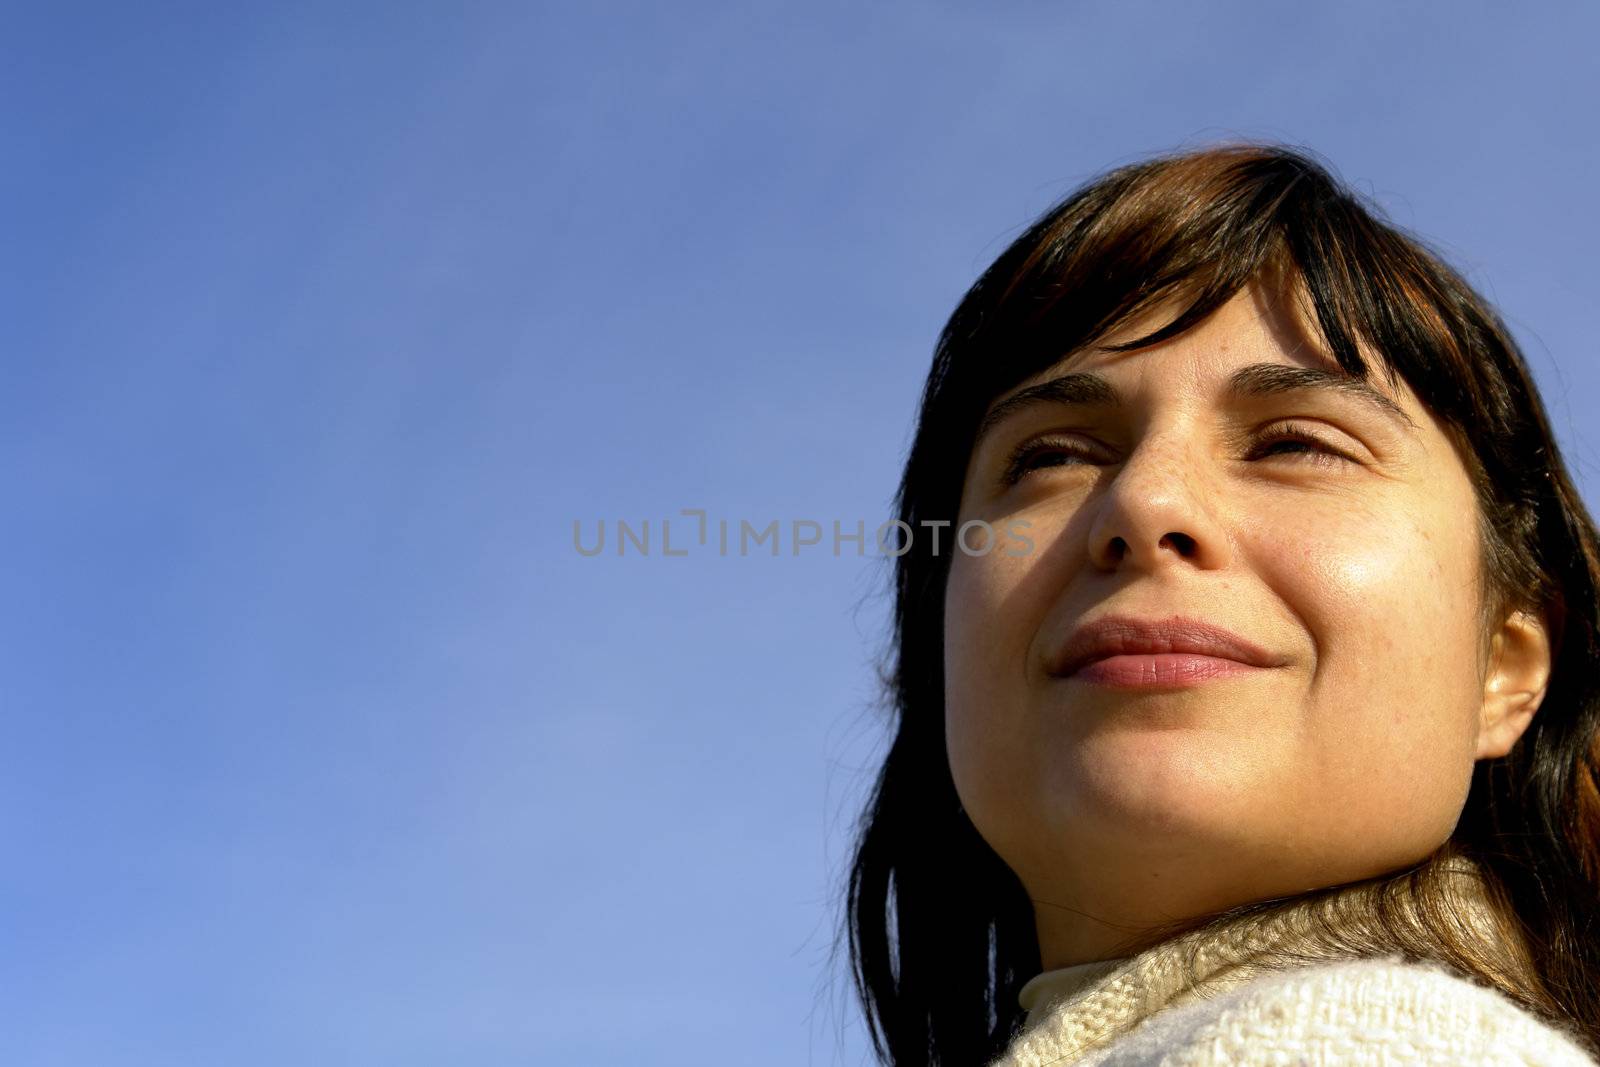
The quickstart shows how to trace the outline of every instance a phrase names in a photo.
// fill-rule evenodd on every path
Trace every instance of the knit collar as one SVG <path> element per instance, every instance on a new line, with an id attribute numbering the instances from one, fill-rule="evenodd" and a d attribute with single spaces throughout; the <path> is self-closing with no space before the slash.
<path id="1" fill-rule="evenodd" d="M 1167 941 L 1134 956 L 1067 967 L 1041 973 L 1023 987 L 1018 1000 L 1028 1013 L 1023 1031 L 992 1067 L 1057 1067 L 1112 1041 L 1155 1012 L 1217 994 L 1256 975 L 1264 968 L 1248 963 L 1231 965 L 1218 957 L 1225 944 L 1237 944 L 1249 934 L 1232 932 L 1199 944 L 1195 964 L 1196 984 L 1186 983 L 1184 969 L 1186 940 Z"/>
<path id="2" fill-rule="evenodd" d="M 1043 972 L 1021 987 L 1017 1001 L 1028 1014 L 1023 1029 L 1003 1055 L 988 1067 L 1058 1067 L 1116 1039 L 1155 1012 L 1214 997 L 1272 970 L 1288 966 L 1263 953 L 1275 946 L 1298 945 L 1303 917 L 1294 912 L 1214 935 L 1196 944 L 1188 937 L 1173 938 L 1130 957 L 1075 965 Z M 1462 887 L 1461 901 L 1469 919 L 1488 937 L 1491 927 L 1476 880 L 1469 878 Z M 1194 981 L 1190 982 L 1186 962 L 1192 951 Z"/>
<path id="3" fill-rule="evenodd" d="M 1072 996 L 1099 978 L 1129 961 L 1133 957 L 1121 957 L 1114 959 L 1072 965 L 1043 972 L 1027 982 L 1019 991 L 1017 997 L 1018 1003 L 1028 1015 L 1026 1026 L 1036 1021 L 1036 1015 L 1045 1011 L 1055 1004 Z"/>

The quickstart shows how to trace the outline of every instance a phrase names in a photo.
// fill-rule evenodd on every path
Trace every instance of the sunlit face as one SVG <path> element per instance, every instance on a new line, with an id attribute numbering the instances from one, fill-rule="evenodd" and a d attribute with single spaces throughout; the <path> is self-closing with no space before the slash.
<path id="1" fill-rule="evenodd" d="M 1033 900 L 1046 967 L 1118 955 L 1142 926 L 1380 874 L 1419 861 L 1449 837 L 1461 814 L 1476 759 L 1506 752 L 1538 703 L 1503 721 L 1486 717 L 1487 698 L 1519 687 L 1543 690 L 1538 672 L 1496 676 L 1502 638 L 1481 631 L 1477 505 L 1466 470 L 1441 425 L 1404 385 L 1398 393 L 1376 372 L 1366 382 L 1398 409 L 1335 388 L 1229 389 L 1246 366 L 1245 384 L 1280 380 L 1285 368 L 1339 368 L 1307 340 L 1300 319 L 1252 285 L 1187 334 L 1133 353 L 1080 352 L 1000 398 L 1069 373 L 1096 374 L 1120 396 L 1120 405 L 1051 399 L 1016 407 L 981 436 L 966 471 L 959 522 L 981 518 L 1001 533 L 986 554 L 952 553 L 945 608 L 946 727 L 952 776 L 973 824 L 1021 879 Z M 1079 626 L 1114 613 L 1155 621 L 1184 616 L 1232 631 L 1260 648 L 1271 665 L 1153 656 L 1122 657 L 1071 677 L 1051 673 L 1064 644 Z M 1107 343 L 1133 338 L 1166 321 L 1165 316 L 1120 329 Z M 1004 530 L 1024 531 L 1032 548 Z"/>

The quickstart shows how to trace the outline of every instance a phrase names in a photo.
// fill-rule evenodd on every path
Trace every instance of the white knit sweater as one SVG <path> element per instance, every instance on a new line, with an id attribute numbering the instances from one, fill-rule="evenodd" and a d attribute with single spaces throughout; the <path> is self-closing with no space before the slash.
<path id="1" fill-rule="evenodd" d="M 1361 959 L 1337 959 L 1290 966 L 1219 964 L 1217 955 L 1201 952 L 1195 985 L 1184 977 L 1177 952 L 1169 942 L 1132 957 L 1047 971 L 1024 986 L 1018 1001 L 1029 1014 L 1023 1030 L 992 1067 L 1179 1067 L 1420 1064 L 1456 1067 L 1531 1065 L 1538 1067 L 1596 1067 L 1575 1034 L 1535 1017 L 1498 990 L 1457 975 L 1442 964 L 1405 962 L 1400 955 Z"/>
<path id="2" fill-rule="evenodd" d="M 1305 966 L 1266 974 L 1213 998 L 1166 1005 L 1143 1014 L 1136 1005 L 1139 997 L 1113 979 L 1087 987 L 1078 998 L 1053 1004 L 1016 1039 L 994 1067 L 1185 1067 L 1421 1064 L 1454 1067 L 1529 1065 L 1533 1067 L 1595 1067 L 1576 1039 L 1530 1015 L 1503 995 L 1431 964 L 1404 963 L 1398 956 Z"/>

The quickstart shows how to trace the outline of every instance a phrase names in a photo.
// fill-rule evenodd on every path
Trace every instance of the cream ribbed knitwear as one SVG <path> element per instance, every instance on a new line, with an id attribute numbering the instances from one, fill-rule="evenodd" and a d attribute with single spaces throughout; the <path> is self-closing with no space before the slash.
<path id="1" fill-rule="evenodd" d="M 1182 952 L 1171 941 L 1133 956 L 1066 967 L 1041 973 L 1023 987 L 1017 1000 L 1028 1013 L 1024 1029 L 992 1067 L 1183 1067 L 1422 1064 L 1455 1067 L 1534 1065 L 1541 1067 L 1596 1067 L 1576 1037 L 1542 1021 L 1496 990 L 1461 977 L 1441 964 L 1404 961 L 1399 954 L 1377 958 L 1337 959 L 1294 965 L 1227 964 L 1212 944 L 1202 944 L 1196 962 L 1197 985 L 1187 984 L 1181 972 Z M 1288 928 L 1280 925 L 1249 936 L 1251 945 L 1266 944 Z M 1468 896 L 1465 909 L 1471 922 L 1482 924 L 1479 898 Z"/>

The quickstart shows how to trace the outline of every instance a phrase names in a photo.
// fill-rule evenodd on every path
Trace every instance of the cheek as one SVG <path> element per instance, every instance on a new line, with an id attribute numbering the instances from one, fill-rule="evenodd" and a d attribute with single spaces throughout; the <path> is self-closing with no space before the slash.
<path id="1" fill-rule="evenodd" d="M 1408 753 L 1431 752 L 1436 761 L 1441 739 L 1458 736 L 1474 709 L 1470 701 L 1476 689 L 1477 595 L 1475 542 L 1441 508 L 1397 507 L 1389 509 L 1354 504 L 1344 508 L 1319 510 L 1273 526 L 1277 541 L 1259 540 L 1255 552 L 1284 602 L 1300 617 L 1310 637 L 1313 713 L 1305 728 L 1336 730 L 1351 748 L 1399 759 Z"/>
<path id="2" fill-rule="evenodd" d="M 983 556 L 952 558 L 944 605 L 944 680 L 946 741 L 953 777 L 963 803 L 978 820 L 980 810 L 993 806 L 993 792 L 1013 780 L 1028 747 L 1025 729 L 1034 642 L 1042 618 L 1051 601 L 1051 585 L 1038 571 L 1040 558 L 1037 552 L 1015 558 L 995 551 Z"/>

